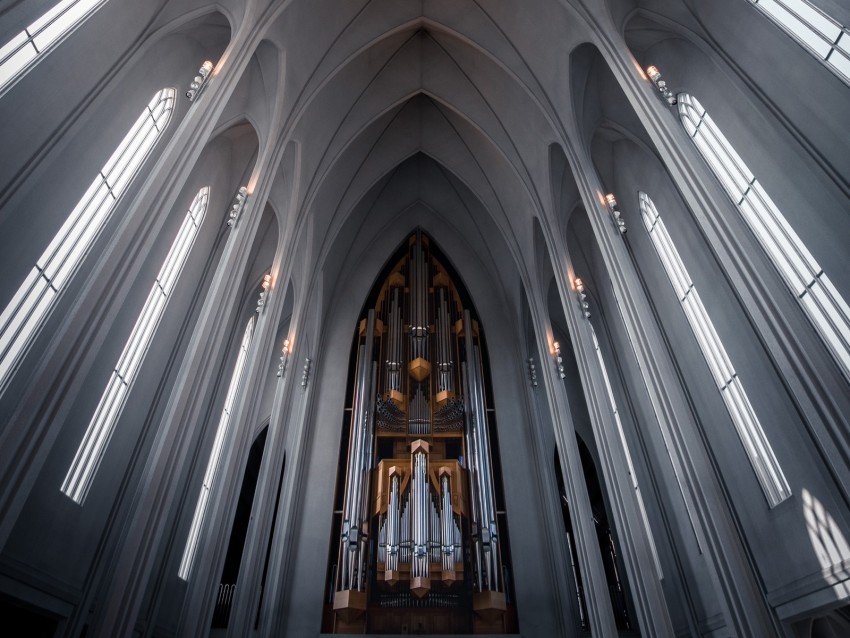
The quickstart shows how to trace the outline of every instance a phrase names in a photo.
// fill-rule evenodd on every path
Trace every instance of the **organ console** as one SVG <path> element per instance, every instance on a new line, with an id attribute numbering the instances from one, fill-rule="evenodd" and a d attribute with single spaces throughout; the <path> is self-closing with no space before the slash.
<path id="1" fill-rule="evenodd" d="M 491 442 L 492 411 L 488 409 L 482 338 L 474 312 L 441 260 L 435 255 L 426 236 L 419 232 L 410 238 L 404 255 L 393 264 L 358 325 L 353 372 L 353 389 L 345 458 L 338 483 L 337 508 L 329 569 L 329 596 L 322 630 L 340 633 L 502 633 L 515 630 L 516 616 L 510 600 L 509 573 L 496 490 L 499 473 Z"/>

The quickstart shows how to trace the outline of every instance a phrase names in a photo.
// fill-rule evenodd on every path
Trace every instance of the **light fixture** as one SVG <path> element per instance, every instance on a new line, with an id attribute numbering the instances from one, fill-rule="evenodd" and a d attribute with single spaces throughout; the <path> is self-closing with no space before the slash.
<path id="1" fill-rule="evenodd" d="M 235 227 L 239 219 L 247 201 L 248 193 L 247 187 L 244 186 L 239 188 L 232 204 L 227 223 L 227 226 L 231 228 Z"/>
<path id="2" fill-rule="evenodd" d="M 266 297 L 271 284 L 271 274 L 267 274 L 263 276 L 262 285 L 261 283 L 262 290 L 260 293 L 255 312 L 260 313 L 264 309 L 266 301 Z"/>
<path id="3" fill-rule="evenodd" d="M 528 369 L 530 381 L 532 387 L 538 387 L 536 368 L 533 357 L 527 359 L 528 365 Z"/>
<path id="4" fill-rule="evenodd" d="M 561 379 L 564 379 L 566 375 L 565 374 L 561 352 L 560 343 L 556 341 L 552 343 L 555 354 L 555 361 L 557 370 Z"/>
<path id="5" fill-rule="evenodd" d="M 194 101 L 200 94 L 206 85 L 213 68 L 213 63 L 207 59 L 198 70 L 198 75 L 194 77 L 190 84 L 190 88 L 186 91 L 186 96 L 190 101 Z"/>
<path id="6" fill-rule="evenodd" d="M 290 341 L 291 340 L 287 339 L 283 341 L 282 354 L 278 368 L 277 377 L 282 377 L 285 373 L 290 352 Z"/>
<path id="7" fill-rule="evenodd" d="M 585 318 L 589 319 L 591 315 L 589 311 L 589 305 L 587 298 L 586 290 L 582 280 L 583 279 L 577 278 L 574 281 L 581 308 Z"/>
<path id="8" fill-rule="evenodd" d="M 627 230 L 625 223 L 619 210 L 617 201 L 614 195 L 609 193 L 605 197 L 608 209 L 611 213 L 618 230 L 621 234 L 625 234 Z"/>
<path id="9" fill-rule="evenodd" d="M 677 99 L 673 92 L 668 87 L 666 82 L 662 77 L 656 66 L 649 66 L 646 70 L 647 75 L 670 106 L 675 106 L 677 103 Z"/>
<path id="10" fill-rule="evenodd" d="M 312 360 L 309 357 L 305 358 L 305 363 L 303 367 L 301 386 L 305 389 L 308 383 Z"/>

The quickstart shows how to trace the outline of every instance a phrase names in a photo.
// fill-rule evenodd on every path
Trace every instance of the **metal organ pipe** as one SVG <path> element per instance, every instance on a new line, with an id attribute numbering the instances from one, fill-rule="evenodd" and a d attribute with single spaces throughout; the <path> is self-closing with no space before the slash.
<path id="1" fill-rule="evenodd" d="M 387 552 L 385 566 L 387 570 L 398 571 L 400 537 L 399 539 L 399 519 L 400 515 L 399 492 L 399 485 L 400 479 L 398 474 L 391 475 L 391 485 L 387 517 Z"/>
<path id="2" fill-rule="evenodd" d="M 451 370 L 452 366 L 451 349 L 450 339 L 451 333 L 449 311 L 447 305 L 447 289 L 441 287 L 438 290 L 438 307 L 436 325 L 437 336 L 438 368 L 439 373 L 438 378 L 438 391 L 453 391 Z"/>
<path id="3" fill-rule="evenodd" d="M 477 590 L 484 591 L 483 586 L 481 562 L 481 548 L 480 527 L 481 523 L 480 502 L 480 483 L 476 451 L 474 422 L 475 418 L 472 409 L 470 383 L 467 363 L 463 362 L 461 366 L 466 421 L 467 425 L 465 435 L 466 439 L 467 469 L 469 475 L 471 520 L 473 525 L 473 536 L 475 556 L 475 564 L 480 567 L 475 571 Z"/>
<path id="4" fill-rule="evenodd" d="M 411 343 L 412 347 L 411 360 L 421 357 L 427 359 L 427 294 L 428 290 L 427 269 L 424 258 L 424 252 L 422 248 L 421 234 L 417 234 L 416 242 L 411 259 Z"/>
<path id="5" fill-rule="evenodd" d="M 362 555 L 366 548 L 366 539 L 362 532 L 368 500 L 368 480 L 370 472 L 372 431 L 374 420 L 372 401 L 372 388 L 375 375 L 375 367 L 372 361 L 375 325 L 375 310 L 370 310 L 367 317 L 365 341 L 359 352 L 354 411 L 353 410 L 350 438 L 350 455 L 348 459 L 346 489 L 343 507 L 343 519 L 340 546 L 340 575 L 337 586 L 339 592 L 351 589 L 363 590 L 365 583 Z"/>
<path id="6" fill-rule="evenodd" d="M 413 477 L 412 481 L 413 513 L 413 536 L 414 554 L 412 558 L 411 573 L 412 578 L 429 578 L 429 558 L 428 553 L 429 531 L 428 527 L 429 521 L 429 494 L 427 462 L 427 456 L 424 449 L 420 448 L 413 453 Z"/>
<path id="7" fill-rule="evenodd" d="M 408 565 L 411 561 L 411 551 L 410 516 L 410 493 L 407 492 L 403 502 L 401 517 L 401 526 L 399 531 L 400 535 L 400 561 Z"/>
<path id="8" fill-rule="evenodd" d="M 441 489 L 442 495 L 441 528 L 442 569 L 445 571 L 454 571 L 454 535 L 453 525 L 454 521 L 453 517 L 449 474 L 442 474 L 440 478 Z"/>
<path id="9" fill-rule="evenodd" d="M 402 322 L 399 298 L 400 287 L 394 286 L 392 290 L 390 305 L 387 340 L 387 376 L 386 391 L 400 391 L 401 347 Z"/>
<path id="10" fill-rule="evenodd" d="M 492 469 L 490 461 L 486 410 L 484 400 L 480 353 L 478 347 L 473 345 L 473 328 L 470 311 L 465 310 L 463 316 L 466 356 L 465 373 L 468 438 L 471 444 L 470 449 L 474 451 L 474 471 L 471 458 L 470 469 L 473 481 L 476 485 L 477 509 L 479 534 L 476 544 L 483 553 L 476 551 L 479 562 L 479 590 L 500 591 L 499 581 L 500 577 L 501 563 L 497 541 L 497 527 L 495 517 L 495 501 Z"/>
<path id="11" fill-rule="evenodd" d="M 360 473 L 361 483 L 359 496 L 360 500 L 360 514 L 359 523 L 361 532 L 359 536 L 360 546 L 358 553 L 357 589 L 362 591 L 365 587 L 365 570 L 364 563 L 367 553 L 368 532 L 363 531 L 364 525 L 368 529 L 372 468 L 374 445 L 374 416 L 373 389 L 376 385 L 377 371 L 377 363 L 371 362 L 371 373 L 369 381 L 366 405 L 364 440 L 363 462 Z"/>

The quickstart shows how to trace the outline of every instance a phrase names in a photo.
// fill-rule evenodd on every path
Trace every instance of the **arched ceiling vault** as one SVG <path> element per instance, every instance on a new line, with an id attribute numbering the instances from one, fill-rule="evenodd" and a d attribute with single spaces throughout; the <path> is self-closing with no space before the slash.
<path id="1" fill-rule="evenodd" d="M 517 307 L 519 291 L 517 265 L 503 257 L 510 252 L 503 234 L 494 226 L 482 202 L 452 171 L 439 161 L 421 152 L 417 152 L 399 163 L 372 186 L 355 204 L 336 237 L 326 242 L 319 261 L 322 265 L 321 275 L 331 299 L 350 294 L 367 294 L 383 263 L 412 229 L 422 228 L 433 237 L 464 278 L 471 272 L 488 273 L 487 293 L 479 286 L 466 284 L 475 302 L 476 294 L 488 294 L 500 299 L 501 308 Z"/>
<path id="2" fill-rule="evenodd" d="M 388 2 L 360 0 L 342 3 L 294 0 L 280 3 L 278 16 L 261 36 L 279 48 L 286 61 L 285 79 L 276 108 L 281 116 L 276 145 L 294 142 L 298 145 L 298 177 L 287 185 L 297 197 L 287 215 L 316 272 L 334 269 L 333 261 L 350 252 L 344 244 L 382 227 L 374 202 L 380 200 L 384 211 L 419 211 L 433 219 L 441 218 L 466 235 L 469 250 L 483 262 L 511 265 L 509 277 L 526 279 L 534 269 L 532 221 L 552 205 L 549 145 L 564 140 L 571 116 L 567 70 L 570 51 L 581 42 L 586 30 L 572 7 L 561 2 L 535 1 L 540 14 L 528 21 L 525 7 L 514 7 L 509 3 L 437 0 Z M 440 196 L 473 201 L 475 205 L 461 206 L 450 217 L 441 208 Z M 410 165 L 439 167 L 446 179 L 422 178 L 433 171 L 410 171 Z"/>
<path id="3" fill-rule="evenodd" d="M 358 201 L 375 183 L 401 163 L 419 152 L 435 158 L 453 173 L 484 203 L 483 214 L 489 215 L 506 238 L 516 258 L 529 248 L 529 219 L 543 206 L 537 183 L 532 177 L 528 159 L 546 164 L 546 147 L 537 141 L 555 136 L 547 119 L 527 93 L 491 61 L 467 45 L 420 28 L 379 40 L 373 49 L 361 53 L 322 87 L 298 122 L 292 138 L 303 140 L 301 198 L 297 207 L 301 215 L 311 217 L 318 238 L 326 243 L 315 252 L 324 253 Z M 457 47 L 468 52 L 478 68 L 474 75 L 458 61 Z"/>

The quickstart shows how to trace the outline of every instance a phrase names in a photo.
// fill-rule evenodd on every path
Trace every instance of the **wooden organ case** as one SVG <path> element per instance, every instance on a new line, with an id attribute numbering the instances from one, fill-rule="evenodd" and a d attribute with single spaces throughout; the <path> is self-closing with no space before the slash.
<path id="1" fill-rule="evenodd" d="M 419 232 L 409 238 L 406 250 L 393 261 L 357 328 L 347 433 L 343 437 L 328 575 L 328 592 L 323 619 L 323 631 L 337 633 L 453 634 L 472 633 L 514 633 L 517 623 L 510 582 L 509 558 L 497 458 L 495 453 L 480 329 L 472 310 L 426 236 Z"/>

